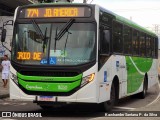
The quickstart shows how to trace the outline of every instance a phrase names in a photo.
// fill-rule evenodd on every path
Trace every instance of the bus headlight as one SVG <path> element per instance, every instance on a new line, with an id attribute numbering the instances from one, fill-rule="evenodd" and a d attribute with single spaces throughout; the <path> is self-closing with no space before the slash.
<path id="1" fill-rule="evenodd" d="M 89 75 L 82 78 L 81 87 L 82 87 L 89 83 L 93 81 L 95 76 L 95 73 L 93 73 Z"/>
<path id="2" fill-rule="evenodd" d="M 18 86 L 18 81 L 17 76 L 12 73 L 10 73 L 10 77 L 12 81 L 13 80 Z"/>

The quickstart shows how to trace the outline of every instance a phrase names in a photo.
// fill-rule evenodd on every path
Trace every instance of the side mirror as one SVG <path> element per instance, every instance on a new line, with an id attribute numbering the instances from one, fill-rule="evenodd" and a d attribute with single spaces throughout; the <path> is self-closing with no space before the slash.
<path id="1" fill-rule="evenodd" d="M 1 38 L 1 42 L 5 42 L 6 34 L 7 31 L 6 30 L 5 28 L 4 30 L 4 26 L 11 25 L 13 26 L 13 20 L 9 20 L 5 22 L 3 22 L 3 28 L 2 26 L 3 30 L 2 28 Z"/>
<path id="2" fill-rule="evenodd" d="M 7 33 L 6 29 L 2 29 L 1 38 L 1 42 L 5 42 L 6 36 L 6 31 Z"/>

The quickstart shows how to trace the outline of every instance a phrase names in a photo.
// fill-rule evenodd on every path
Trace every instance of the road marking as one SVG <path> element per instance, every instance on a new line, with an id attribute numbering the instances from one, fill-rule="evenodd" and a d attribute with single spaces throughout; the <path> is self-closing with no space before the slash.
<path id="1" fill-rule="evenodd" d="M 18 106 L 22 106 L 28 104 L 26 103 L 16 103 L 12 102 L 14 103 L 10 102 L 3 102 L 5 103 L 0 103 L 0 105 L 9 105 Z"/>
<path id="2" fill-rule="evenodd" d="M 160 98 L 160 91 L 157 97 L 157 98 L 147 105 L 144 107 L 147 107 L 157 102 Z M 160 83 L 158 79 L 158 81 L 159 86 L 158 84 L 159 88 L 160 90 Z"/>
<path id="3" fill-rule="evenodd" d="M 4 118 L 0 117 L 0 120 L 18 120 L 16 119 Z"/>
<path id="4" fill-rule="evenodd" d="M 139 107 L 142 108 L 147 107 L 155 103 L 159 100 L 160 100 L 160 91 L 156 99 L 154 100 L 150 103 L 143 107 Z M 114 108 L 118 109 L 131 110 L 137 109 L 138 108 L 125 107 L 120 107 L 116 106 L 118 107 L 115 106 Z M 158 85 L 160 90 L 160 82 L 158 82 L 159 84 Z"/>
<path id="5" fill-rule="evenodd" d="M 125 107 L 115 107 L 113 108 L 120 109 L 129 110 L 133 110 L 137 108 Z"/>

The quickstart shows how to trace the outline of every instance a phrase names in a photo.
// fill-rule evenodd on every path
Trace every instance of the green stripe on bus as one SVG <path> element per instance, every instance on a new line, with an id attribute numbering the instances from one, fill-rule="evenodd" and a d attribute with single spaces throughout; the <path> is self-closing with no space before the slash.
<path id="1" fill-rule="evenodd" d="M 25 88 L 26 90 L 31 91 L 54 92 L 68 92 L 79 86 L 80 86 L 82 77 L 82 74 L 79 75 L 74 77 L 47 77 L 33 76 L 29 76 L 21 75 L 19 72 L 18 75 L 18 80 L 19 84 Z M 42 81 L 44 82 L 39 82 Z"/>
<path id="2" fill-rule="evenodd" d="M 132 57 L 131 56 L 131 60 L 129 56 L 126 56 L 127 73 L 127 74 L 127 93 L 132 93 L 138 90 L 142 83 L 144 79 L 144 74 L 148 72 L 150 69 L 152 65 L 153 59 L 149 58 Z"/>
<path id="3" fill-rule="evenodd" d="M 55 77 L 41 76 L 29 76 L 23 75 L 19 73 L 17 74 L 18 78 L 21 78 L 23 80 L 29 80 L 27 81 L 31 80 L 35 80 L 36 82 L 36 80 L 41 81 L 39 80 L 46 81 L 68 81 L 68 82 L 77 80 L 82 78 L 82 74 L 76 76 L 70 77 Z"/>

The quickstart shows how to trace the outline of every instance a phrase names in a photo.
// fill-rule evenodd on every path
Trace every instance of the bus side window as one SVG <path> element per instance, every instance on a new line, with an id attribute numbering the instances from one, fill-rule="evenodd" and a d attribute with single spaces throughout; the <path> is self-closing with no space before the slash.
<path id="1" fill-rule="evenodd" d="M 133 54 L 133 55 L 138 56 L 139 56 L 139 43 L 140 45 L 139 40 L 139 33 L 140 35 L 139 31 L 135 30 L 133 30 L 132 37 L 132 42 L 133 50 L 132 48 L 133 52 L 132 50 Z"/>
<path id="2" fill-rule="evenodd" d="M 151 38 L 152 37 L 148 36 L 146 38 L 146 53 L 147 57 L 151 57 L 152 48 L 151 47 Z"/>
<path id="3" fill-rule="evenodd" d="M 113 45 L 112 43 L 113 47 L 113 52 L 116 53 L 121 53 L 119 54 L 123 53 L 123 37 L 122 39 L 123 35 L 122 37 L 123 32 L 122 31 L 123 25 L 121 23 L 114 21 L 113 22 Z"/>
<path id="4" fill-rule="evenodd" d="M 100 42 L 101 54 L 107 55 L 108 53 L 109 55 L 110 49 L 110 31 L 108 30 L 102 30 L 101 33 L 100 38 Z"/>
<path id="5" fill-rule="evenodd" d="M 132 38 L 131 40 L 132 34 L 132 29 L 129 27 L 124 25 L 123 32 L 124 48 L 124 53 L 128 55 L 131 55 L 132 53 Z"/>
<path id="6" fill-rule="evenodd" d="M 155 38 L 153 37 L 151 37 L 151 55 L 154 59 L 155 57 Z"/>
<path id="7" fill-rule="evenodd" d="M 139 38 L 139 52 L 140 54 L 138 55 L 145 57 L 146 55 L 146 51 L 145 38 L 145 33 L 141 32 Z"/>

